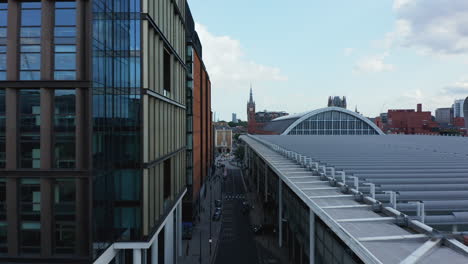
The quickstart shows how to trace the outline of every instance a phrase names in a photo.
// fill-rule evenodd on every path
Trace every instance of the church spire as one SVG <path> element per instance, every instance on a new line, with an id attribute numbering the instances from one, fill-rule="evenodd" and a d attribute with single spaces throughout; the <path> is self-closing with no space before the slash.
<path id="1" fill-rule="evenodd" d="M 249 103 L 253 103 L 253 95 L 252 88 L 252 84 L 250 84 L 250 96 Z"/>

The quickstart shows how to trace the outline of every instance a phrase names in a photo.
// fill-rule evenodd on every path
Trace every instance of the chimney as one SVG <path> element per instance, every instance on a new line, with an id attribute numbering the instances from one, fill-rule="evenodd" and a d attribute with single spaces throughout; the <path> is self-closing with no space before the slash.
<path id="1" fill-rule="evenodd" d="M 417 112 L 422 112 L 422 104 L 417 104 Z"/>

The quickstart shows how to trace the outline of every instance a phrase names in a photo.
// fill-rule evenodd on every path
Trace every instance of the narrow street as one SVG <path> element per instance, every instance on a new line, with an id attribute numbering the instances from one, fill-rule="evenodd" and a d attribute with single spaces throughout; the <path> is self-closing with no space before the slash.
<path id="1" fill-rule="evenodd" d="M 242 203 L 245 197 L 245 191 L 242 180 L 240 170 L 227 164 L 228 174 L 223 184 L 223 208 L 222 225 L 220 237 L 220 242 L 215 262 L 216 264 L 245 263 L 250 263 L 255 264 L 260 263 L 258 255 L 257 247 L 251 227 L 248 214 L 242 214 Z"/>

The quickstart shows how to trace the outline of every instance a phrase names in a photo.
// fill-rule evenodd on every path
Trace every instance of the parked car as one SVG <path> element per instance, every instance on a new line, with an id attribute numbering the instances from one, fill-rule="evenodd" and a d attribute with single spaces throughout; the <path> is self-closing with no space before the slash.
<path id="1" fill-rule="evenodd" d="M 221 217 L 221 208 L 216 208 L 214 213 L 212 217 L 212 220 L 215 221 L 219 221 Z"/>
<path id="2" fill-rule="evenodd" d="M 263 232 L 263 226 L 261 225 L 253 225 L 252 228 L 253 233 L 256 235 L 261 235 Z"/>
<path id="3" fill-rule="evenodd" d="M 215 207 L 217 208 L 221 208 L 222 206 L 222 201 L 218 199 L 216 200 L 215 201 Z"/>
<path id="4" fill-rule="evenodd" d="M 251 208 L 250 204 L 246 201 L 243 201 L 242 206 L 242 213 L 244 214 L 248 213 Z"/>
<path id="5" fill-rule="evenodd" d="M 185 240 L 190 240 L 192 239 L 193 229 L 192 225 L 187 223 L 184 223 L 183 226 L 182 239 Z"/>

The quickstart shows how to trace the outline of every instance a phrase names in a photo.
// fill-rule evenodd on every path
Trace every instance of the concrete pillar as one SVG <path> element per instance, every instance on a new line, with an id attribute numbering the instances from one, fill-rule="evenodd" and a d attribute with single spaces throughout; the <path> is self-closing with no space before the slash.
<path id="1" fill-rule="evenodd" d="M 53 136 L 54 132 L 53 125 L 54 103 L 54 90 L 46 88 L 40 88 L 40 113 L 41 111 L 40 120 L 41 124 L 40 125 L 40 166 L 41 170 L 50 170 L 52 166 L 52 155 L 54 147 L 51 142 L 54 142 Z"/>
<path id="2" fill-rule="evenodd" d="M 268 198 L 268 186 L 267 182 L 268 172 L 268 168 L 266 164 L 265 165 L 264 182 L 265 187 L 264 190 L 264 199 L 265 203 L 267 202 Z"/>
<path id="3" fill-rule="evenodd" d="M 41 234 L 41 257 L 48 257 L 52 256 L 52 248 L 53 228 L 52 224 L 53 212 L 53 184 L 52 179 L 46 178 L 42 178 L 40 182 L 40 191 L 41 195 L 40 199 L 40 210 L 41 218 L 40 222 L 41 226 L 40 230 Z"/>
<path id="4" fill-rule="evenodd" d="M 309 214 L 310 221 L 309 222 L 309 237 L 310 241 L 309 245 L 309 252 L 310 264 L 314 264 L 315 262 L 315 215 L 311 208 L 309 212 Z"/>
<path id="5" fill-rule="evenodd" d="M 133 249 L 133 264 L 142 264 L 142 253 L 141 249 Z"/>
<path id="6" fill-rule="evenodd" d="M 19 212 L 18 203 L 19 205 L 18 198 L 19 188 L 18 179 L 11 177 L 7 177 L 6 199 L 7 207 L 7 215 L 6 215 L 8 226 L 7 232 L 8 238 L 7 247 L 8 245 L 8 257 L 16 257 L 19 252 L 18 246 L 19 242 L 18 232 L 19 226 L 19 218 L 18 214 Z"/>
<path id="7" fill-rule="evenodd" d="M 182 222 L 182 202 L 180 202 L 177 207 L 177 219 L 176 223 L 177 227 L 177 248 L 178 256 L 181 257 L 182 255 L 182 233 L 183 229 Z"/>
<path id="8" fill-rule="evenodd" d="M 151 264 L 158 264 L 158 235 L 156 235 L 156 237 L 151 247 Z"/>
<path id="9" fill-rule="evenodd" d="M 165 228 L 165 235 L 164 240 L 165 238 L 164 247 L 165 256 L 164 254 L 165 261 L 164 259 L 165 264 L 173 264 L 174 262 L 174 212 L 172 212 L 168 217 L 168 219 L 164 228 Z"/>
<path id="10" fill-rule="evenodd" d="M 278 212 L 279 210 L 278 217 L 278 244 L 281 249 L 282 245 L 283 234 L 282 227 L 282 182 L 281 178 L 278 177 L 278 193 L 279 197 L 278 201 Z"/>

